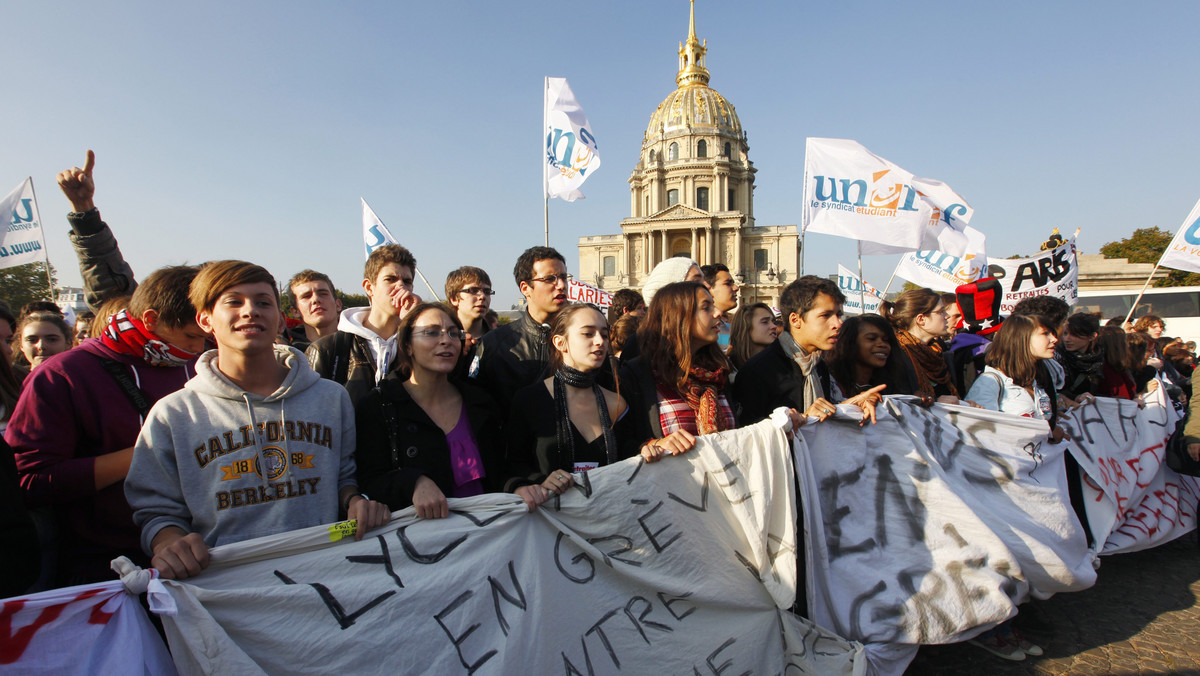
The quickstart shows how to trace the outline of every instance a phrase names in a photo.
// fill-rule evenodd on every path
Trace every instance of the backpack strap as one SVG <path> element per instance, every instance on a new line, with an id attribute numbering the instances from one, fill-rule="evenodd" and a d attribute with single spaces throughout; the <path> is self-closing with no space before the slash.
<path id="1" fill-rule="evenodd" d="M 331 378 L 334 382 L 344 386 L 348 379 L 350 354 L 354 338 L 353 334 L 343 331 L 339 331 L 335 333 L 334 346 L 334 359 Z"/>
<path id="2" fill-rule="evenodd" d="M 137 411 L 143 422 L 151 407 L 150 403 L 145 394 L 134 382 L 123 364 L 113 359 L 101 357 L 100 362 L 103 367 L 117 383 L 124 394 Z"/>

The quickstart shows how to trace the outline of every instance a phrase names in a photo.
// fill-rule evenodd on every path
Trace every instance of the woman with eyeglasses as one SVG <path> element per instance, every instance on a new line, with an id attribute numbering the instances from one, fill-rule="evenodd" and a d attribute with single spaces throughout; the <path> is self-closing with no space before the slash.
<path id="1" fill-rule="evenodd" d="M 906 361 L 905 366 L 912 376 L 917 388 L 914 393 L 929 401 L 958 405 L 959 399 L 949 366 L 944 356 L 944 347 L 941 341 L 949 335 L 948 315 L 945 304 L 939 294 L 929 289 L 920 288 L 905 291 L 893 302 L 884 302 L 880 309 L 881 313 L 892 325 Z"/>
<path id="2" fill-rule="evenodd" d="M 507 442 L 507 460 L 511 476 L 505 483 L 505 490 L 516 492 L 533 509 L 555 494 L 561 494 L 574 484 L 573 475 L 610 464 L 637 454 L 644 436 L 640 434 L 625 398 L 596 382 L 609 353 L 609 333 L 605 315 L 592 305 L 578 303 L 567 306 L 554 317 L 549 336 L 549 368 L 551 376 L 518 390 L 512 402 L 505 434 Z"/>
<path id="3" fill-rule="evenodd" d="M 359 489 L 395 511 L 413 505 L 419 518 L 443 518 L 449 515 L 446 497 L 468 497 L 496 490 L 503 473 L 503 450 L 500 439 L 501 419 L 494 401 L 474 384 L 453 374 L 463 347 L 465 333 L 457 317 L 442 303 L 420 303 L 401 321 L 398 333 L 397 367 L 358 405 L 356 418 L 358 439 L 357 460 Z"/>

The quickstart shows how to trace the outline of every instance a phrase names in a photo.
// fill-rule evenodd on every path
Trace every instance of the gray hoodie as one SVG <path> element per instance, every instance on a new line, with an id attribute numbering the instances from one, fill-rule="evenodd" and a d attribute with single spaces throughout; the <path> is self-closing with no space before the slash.
<path id="1" fill-rule="evenodd" d="M 302 353 L 291 347 L 275 345 L 275 356 L 289 371 L 279 389 L 265 397 L 243 391 L 216 369 L 217 350 L 206 351 L 196 363 L 196 375 L 184 388 L 159 400 L 152 408 L 138 438 L 125 489 L 146 552 L 160 529 L 173 525 L 189 532 L 199 532 L 210 547 L 336 521 L 339 516 L 339 488 L 355 484 L 355 433 L 353 409 L 345 389 L 312 371 Z"/>

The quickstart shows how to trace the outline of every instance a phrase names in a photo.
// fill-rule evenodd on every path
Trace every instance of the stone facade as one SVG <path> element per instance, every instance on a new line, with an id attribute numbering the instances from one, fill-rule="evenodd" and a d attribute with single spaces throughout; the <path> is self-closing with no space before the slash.
<path id="1" fill-rule="evenodd" d="M 742 288 L 740 295 L 742 304 L 762 301 L 776 306 L 782 288 L 796 277 L 799 266 L 799 240 L 796 226 L 755 226 L 753 211 L 755 169 L 748 156 L 748 140 L 733 105 L 708 85 L 710 75 L 704 64 L 707 45 L 696 38 L 693 4 L 687 41 L 680 45 L 677 86 L 655 110 L 646 129 L 639 158 L 629 180 L 631 195 L 630 216 L 620 222 L 621 234 L 582 237 L 579 241 L 579 279 L 605 289 L 640 288 L 655 265 L 671 256 L 687 256 L 702 264 L 723 263 L 734 273 Z"/>

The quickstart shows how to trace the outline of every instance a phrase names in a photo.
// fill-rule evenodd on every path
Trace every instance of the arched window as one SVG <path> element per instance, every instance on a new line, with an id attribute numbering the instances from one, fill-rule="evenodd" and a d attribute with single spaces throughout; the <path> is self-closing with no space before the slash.
<path id="1" fill-rule="evenodd" d="M 656 154 L 654 150 L 652 149 L 649 153 L 649 160 L 650 164 L 655 162 Z"/>
<path id="2" fill-rule="evenodd" d="M 678 199 L 679 193 L 678 189 L 669 189 L 667 192 L 667 206 L 671 206 L 678 203 Z"/>
<path id="3" fill-rule="evenodd" d="M 709 207 L 709 188 L 705 187 L 698 187 L 696 193 L 696 207 L 701 210 L 707 211 Z"/>
<path id="4" fill-rule="evenodd" d="M 678 144 L 673 142 L 669 147 L 669 160 L 679 160 L 679 148 Z"/>
<path id="5" fill-rule="evenodd" d="M 723 149 L 723 157 L 731 157 L 731 145 L 729 142 L 725 142 Z"/>
<path id="6" fill-rule="evenodd" d="M 697 157 L 702 158 L 707 158 L 707 144 L 705 140 L 700 140 L 697 145 Z"/>

